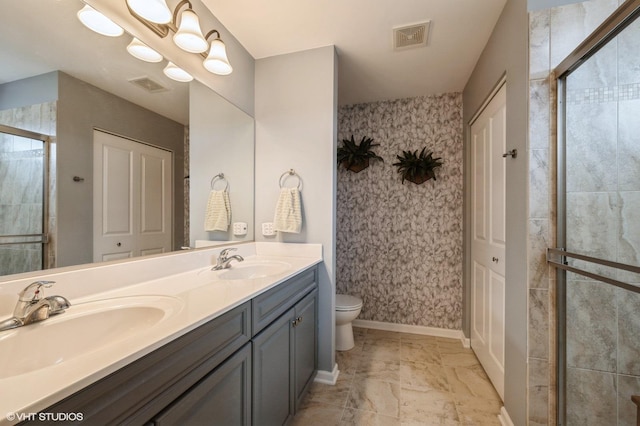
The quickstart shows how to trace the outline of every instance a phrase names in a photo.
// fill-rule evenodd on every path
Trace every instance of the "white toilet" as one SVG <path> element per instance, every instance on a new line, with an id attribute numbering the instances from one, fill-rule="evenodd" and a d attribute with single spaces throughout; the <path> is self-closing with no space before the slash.
<path id="1" fill-rule="evenodd" d="M 362 300 L 359 298 L 354 296 L 342 294 L 336 294 L 335 314 L 336 316 L 336 350 L 345 351 L 352 349 L 354 346 L 354 340 L 352 326 L 352 321 L 360 314 L 362 306 Z"/>

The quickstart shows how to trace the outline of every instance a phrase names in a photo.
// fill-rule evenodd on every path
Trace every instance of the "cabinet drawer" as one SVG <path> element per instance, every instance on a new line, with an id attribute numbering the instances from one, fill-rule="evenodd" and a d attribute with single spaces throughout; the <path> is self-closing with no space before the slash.
<path id="1" fill-rule="evenodd" d="M 317 286 L 317 268 L 315 267 L 300 274 L 264 293 L 256 297 L 252 301 L 252 335 L 254 336 L 289 309 L 306 294 Z"/>
<path id="2" fill-rule="evenodd" d="M 144 424 L 160 411 L 195 384 L 237 350 L 250 340 L 250 303 L 247 302 L 169 343 L 157 350 L 44 410 L 48 412 L 83 412 L 86 424 Z"/>
<path id="3" fill-rule="evenodd" d="M 244 347 L 222 364 L 155 418 L 154 422 L 155 426 L 189 425 L 249 425 L 251 421 L 251 344 L 247 343 Z"/>

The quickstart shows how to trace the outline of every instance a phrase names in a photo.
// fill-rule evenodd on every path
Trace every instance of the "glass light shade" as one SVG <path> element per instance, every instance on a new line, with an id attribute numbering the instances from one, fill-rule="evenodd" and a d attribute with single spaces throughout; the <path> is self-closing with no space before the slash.
<path id="1" fill-rule="evenodd" d="M 148 62 L 156 63 L 163 60 L 163 56 L 143 43 L 137 38 L 133 38 L 131 42 L 127 47 L 127 51 L 133 56 L 138 59 Z"/>
<path id="2" fill-rule="evenodd" d="M 194 78 L 188 73 L 171 62 L 170 61 L 163 71 L 166 76 L 174 80 L 181 82 L 190 82 Z"/>
<path id="3" fill-rule="evenodd" d="M 175 44 L 182 49 L 191 53 L 201 53 L 206 51 L 208 47 L 208 44 L 203 35 L 200 26 L 198 17 L 193 10 L 189 9 L 182 11 L 180 25 L 177 31 L 173 37 Z"/>
<path id="4" fill-rule="evenodd" d="M 86 4 L 77 14 L 78 18 L 86 27 L 99 34 L 112 37 L 117 37 L 123 34 L 124 30 L 104 15 Z"/>
<path id="5" fill-rule="evenodd" d="M 208 71 L 219 75 L 227 75 L 232 73 L 233 69 L 228 60 L 224 43 L 218 37 L 212 41 L 209 53 L 203 64 Z"/>
<path id="6" fill-rule="evenodd" d="M 139 16 L 151 22 L 159 24 L 166 24 L 172 21 L 172 13 L 167 5 L 166 0 L 127 0 L 128 6 Z"/>

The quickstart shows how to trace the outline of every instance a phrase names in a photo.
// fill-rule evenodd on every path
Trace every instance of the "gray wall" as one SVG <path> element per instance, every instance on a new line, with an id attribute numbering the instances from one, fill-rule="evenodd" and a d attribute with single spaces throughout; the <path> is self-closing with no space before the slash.
<path id="1" fill-rule="evenodd" d="M 211 90 L 196 81 L 190 83 L 190 159 L 190 206 L 190 246 L 194 246 L 196 240 L 233 241 L 250 241 L 254 239 L 254 119 Z M 222 190 L 227 183 L 231 207 L 231 222 L 247 222 L 248 231 L 246 236 L 234 236 L 231 224 L 227 232 L 221 231 L 206 232 L 204 228 L 204 221 L 208 197 L 211 189 L 212 178 L 219 173 L 224 173 L 226 181 L 216 181 L 214 185 L 216 190 Z"/>
<path id="2" fill-rule="evenodd" d="M 256 241 L 269 241 L 322 243 L 324 261 L 319 271 L 319 370 L 332 371 L 335 361 L 334 346 L 335 255 L 336 153 L 337 121 L 337 57 L 333 45 L 311 50 L 256 60 L 256 188 L 255 193 Z M 280 234 L 275 237 L 265 238 L 260 233 L 260 224 L 266 222 L 273 222 L 275 207 L 279 192 L 279 179 L 282 173 L 292 168 L 299 174 L 303 182 L 302 195 L 303 222 L 301 234 Z"/>
<path id="3" fill-rule="evenodd" d="M 460 330 L 462 321 L 462 232 L 463 170 L 462 97 L 460 93 L 447 94 L 345 106 L 339 109 L 339 140 L 353 136 L 358 143 L 364 135 L 372 137 L 379 146 L 373 149 L 385 162 L 372 161 L 370 167 L 357 174 L 340 167 L 338 173 L 337 224 L 337 292 L 359 296 L 364 300 L 360 319 Z M 443 167 L 436 169 L 437 180 L 431 180 L 419 185 L 406 181 L 402 184 L 396 167 L 392 165 L 403 150 L 420 150 L 425 147 L 443 160 Z M 383 259 L 375 254 L 385 254 Z"/>
<path id="4" fill-rule="evenodd" d="M 57 138 L 57 225 L 58 231 L 57 254 L 57 266 L 65 266 L 92 262 L 93 208 L 93 129 L 97 128 L 173 151 L 174 238 L 174 248 L 179 248 L 183 243 L 184 202 L 184 188 L 183 184 L 184 170 L 184 126 L 60 72 L 59 77 L 59 88 Z M 84 182 L 73 182 L 74 175 L 84 178 Z"/>
<path id="5" fill-rule="evenodd" d="M 29 106 L 57 100 L 58 96 L 58 82 L 57 71 L 48 73 L 3 84 L 0 85 L 0 110 Z"/>
<path id="6" fill-rule="evenodd" d="M 528 24 L 527 5 L 524 0 L 508 0 L 489 41 L 482 54 L 463 92 L 465 137 L 465 188 L 465 241 L 470 241 L 470 188 L 471 178 L 468 172 L 471 168 L 469 142 L 469 122 L 501 79 L 506 73 L 507 91 L 507 148 L 526 153 L 527 146 L 528 114 Z M 505 360 L 505 408 L 515 425 L 526 425 L 527 391 L 527 198 L 527 155 L 519 155 L 517 159 L 507 160 L 506 179 L 506 227 L 507 249 L 506 255 Z M 469 281 L 470 273 L 470 248 L 468 243 L 465 247 L 465 315 L 463 330 L 469 337 L 470 295 Z"/>

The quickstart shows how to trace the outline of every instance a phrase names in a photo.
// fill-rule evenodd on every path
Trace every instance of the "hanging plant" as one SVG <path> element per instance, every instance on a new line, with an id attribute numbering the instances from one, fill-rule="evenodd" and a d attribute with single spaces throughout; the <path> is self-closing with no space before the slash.
<path id="1" fill-rule="evenodd" d="M 378 156 L 371 148 L 380 145 L 373 143 L 373 139 L 365 136 L 362 139 L 359 144 L 355 142 L 353 134 L 350 139 L 343 139 L 343 144 L 337 150 L 337 162 L 347 169 L 357 173 L 367 168 L 371 159 L 383 161 L 382 157 Z"/>
<path id="2" fill-rule="evenodd" d="M 440 158 L 433 158 L 433 152 L 426 153 L 426 147 L 421 150 L 419 154 L 417 150 L 412 152 L 410 151 L 403 151 L 402 156 L 398 155 L 396 156 L 399 161 L 392 164 L 398 167 L 398 172 L 402 177 L 402 183 L 407 180 L 416 184 L 420 184 L 432 178 L 436 181 L 435 168 L 441 167 L 443 163 Z"/>

